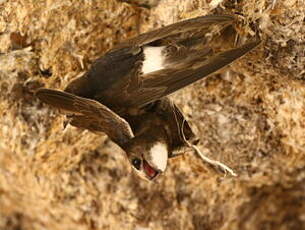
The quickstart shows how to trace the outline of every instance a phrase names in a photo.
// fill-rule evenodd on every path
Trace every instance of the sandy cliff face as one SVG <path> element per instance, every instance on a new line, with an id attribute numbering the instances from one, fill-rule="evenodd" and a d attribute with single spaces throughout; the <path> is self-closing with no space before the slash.
<path id="1" fill-rule="evenodd" d="M 305 9 L 303 0 L 270 1 L 182 0 L 161 0 L 159 5 L 149 11 L 111 0 L 95 1 L 50 0 L 46 1 L 26 0 L 0 0 L 0 174 L 0 229 L 166 229 L 219 229 L 223 230 L 238 229 L 302 229 L 305 225 L 305 99 L 305 47 Z M 221 72 L 178 92 L 172 96 L 187 116 L 201 140 L 200 148 L 209 156 L 225 163 L 235 169 L 239 175 L 235 178 L 223 177 L 206 169 L 194 154 L 190 153 L 170 161 L 166 174 L 155 183 L 148 183 L 133 175 L 121 150 L 104 136 L 100 136 L 73 128 L 62 131 L 63 116 L 37 100 L 32 92 L 40 86 L 62 89 L 73 79 L 88 69 L 92 61 L 118 42 L 144 31 L 184 19 L 211 13 L 221 13 L 236 14 L 237 22 L 235 27 L 243 39 L 259 33 L 263 41 L 259 47 Z"/>

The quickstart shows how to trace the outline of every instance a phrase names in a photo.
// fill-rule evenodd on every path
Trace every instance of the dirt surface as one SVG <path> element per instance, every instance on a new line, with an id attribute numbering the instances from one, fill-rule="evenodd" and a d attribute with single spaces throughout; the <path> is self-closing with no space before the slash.
<path id="1" fill-rule="evenodd" d="M 113 0 L 95 1 L 51 0 L 44 1 L 29 0 L 0 0 L 0 193 L 0 230 L 67 229 L 132 229 L 136 230 L 179 229 L 230 230 L 287 229 L 300 230 L 305 228 L 305 125 L 305 2 L 301 0 L 257 0 L 239 1 L 217 0 L 161 0 L 158 6 L 151 9 L 143 9 Z M 105 136 L 100 136 L 74 128 L 63 130 L 62 124 L 64 117 L 35 98 L 33 92 L 41 86 L 62 89 L 74 78 L 86 71 L 94 60 L 118 42 L 142 32 L 188 18 L 214 13 L 225 13 L 235 15 L 238 44 L 258 34 L 263 40 L 262 44 L 256 49 L 225 69 L 176 93 L 172 97 L 185 113 L 201 141 L 199 146 L 209 157 L 222 161 L 234 169 L 239 175 L 235 178 L 215 174 L 206 168 L 192 152 L 171 160 L 167 172 L 154 183 L 147 183 L 133 174 L 123 152 Z"/>

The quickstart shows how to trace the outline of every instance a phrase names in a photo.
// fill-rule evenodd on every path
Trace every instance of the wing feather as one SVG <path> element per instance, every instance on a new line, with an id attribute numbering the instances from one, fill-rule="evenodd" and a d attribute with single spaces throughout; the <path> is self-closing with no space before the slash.
<path id="1" fill-rule="evenodd" d="M 234 21 L 234 17 L 227 15 L 206 15 L 208 16 L 203 16 L 181 21 L 161 28 L 141 34 L 136 37 L 130 39 L 117 45 L 114 49 L 133 46 L 142 46 L 155 41 L 161 39 L 177 34 L 186 32 L 197 29 L 203 29 L 209 27 L 213 25 L 223 25 L 230 24 Z"/>
<path id="2" fill-rule="evenodd" d="M 83 76 L 71 82 L 67 87 L 65 91 L 84 97 L 98 100 L 105 103 L 113 109 L 119 107 L 128 107 L 134 104 L 141 105 L 158 98 L 163 94 L 166 88 L 161 86 L 146 88 L 142 90 L 142 85 L 140 82 L 143 72 L 143 64 L 150 62 L 145 59 L 153 60 L 153 57 L 149 59 L 144 55 L 144 51 L 147 46 L 158 46 L 157 43 L 169 40 L 173 42 L 181 42 L 180 45 L 187 44 L 186 46 L 193 46 L 188 43 L 201 43 L 202 37 L 179 40 L 171 40 L 177 35 L 179 38 L 179 34 L 191 32 L 195 30 L 207 30 L 214 25 L 226 26 L 233 22 L 234 17 L 227 15 L 208 15 L 182 21 L 145 33 L 121 43 L 109 51 L 102 57 L 96 60 L 89 71 Z M 181 57 L 180 60 L 187 61 L 185 58 Z M 167 70 L 165 69 L 161 74 L 162 76 Z M 175 56 L 173 60 L 180 59 Z M 186 51 L 185 55 L 190 55 Z"/>
<path id="3" fill-rule="evenodd" d="M 236 60 L 257 46 L 261 41 L 253 41 L 255 42 L 250 42 L 240 47 L 216 54 L 210 57 L 206 58 L 206 51 L 202 51 L 202 55 L 199 53 L 194 54 L 193 58 L 189 56 L 186 60 L 180 62 L 161 70 L 149 73 L 143 76 L 142 81 L 142 86 L 141 90 L 132 92 L 128 101 L 130 105 L 135 107 L 144 105 L 160 98 L 168 95 L 182 88 L 199 80 L 220 69 Z"/>
<path id="4" fill-rule="evenodd" d="M 50 105 L 63 110 L 67 111 L 76 115 L 74 118 L 77 119 L 77 115 L 81 119 L 74 120 L 74 124 L 78 122 L 83 121 L 94 123 L 93 127 L 99 130 L 104 132 L 115 142 L 121 146 L 129 140 L 134 137 L 134 135 L 128 122 L 104 105 L 94 100 L 89 99 L 77 96 L 69 93 L 56 90 L 42 88 L 36 92 L 36 96 L 42 101 Z M 83 126 L 88 126 L 88 124 L 84 124 Z M 80 123 L 79 126 L 82 126 Z M 73 114 L 72 117 L 73 120 Z"/>

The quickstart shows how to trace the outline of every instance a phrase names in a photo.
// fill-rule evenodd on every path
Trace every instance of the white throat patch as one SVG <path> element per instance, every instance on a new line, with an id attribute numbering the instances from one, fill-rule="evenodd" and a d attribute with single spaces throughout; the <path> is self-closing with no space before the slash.
<path id="1" fill-rule="evenodd" d="M 159 70 L 164 68 L 165 57 L 163 53 L 163 51 L 165 47 L 164 46 L 156 47 L 146 46 L 143 51 L 144 53 L 144 59 L 142 69 L 143 74 L 144 74 Z"/>
<path id="2" fill-rule="evenodd" d="M 165 171 L 167 165 L 168 155 L 167 145 L 161 142 L 157 142 L 150 150 L 150 159 L 147 159 L 150 164 L 157 169 L 163 171 L 161 172 Z"/>

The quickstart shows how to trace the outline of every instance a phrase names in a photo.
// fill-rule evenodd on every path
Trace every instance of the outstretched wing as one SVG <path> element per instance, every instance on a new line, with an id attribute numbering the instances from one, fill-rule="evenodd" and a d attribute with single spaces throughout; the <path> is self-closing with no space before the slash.
<path id="1" fill-rule="evenodd" d="M 84 127 L 89 129 L 92 127 L 91 129 L 104 132 L 115 142 L 120 146 L 121 146 L 129 140 L 134 137 L 134 135 L 128 122 L 107 107 L 100 103 L 96 101 L 89 99 L 77 96 L 69 93 L 56 90 L 42 88 L 36 92 L 36 96 L 42 101 L 59 109 L 61 109 L 74 114 L 70 116 L 72 124 L 78 127 Z"/>
<path id="2" fill-rule="evenodd" d="M 154 42 L 160 39 L 164 39 L 173 35 L 190 31 L 198 29 L 202 30 L 206 28 L 210 27 L 214 25 L 228 25 L 232 23 L 235 18 L 229 15 L 208 15 L 204 16 L 193 18 L 175 23 L 158 29 L 141 34 L 138 36 L 125 41 L 117 45 L 114 49 L 133 46 L 141 46 L 146 45 L 152 42 Z"/>
<path id="3" fill-rule="evenodd" d="M 216 25 L 225 26 L 231 24 L 234 19 L 232 16 L 224 15 L 210 15 L 190 19 L 169 25 L 162 28 L 145 33 L 119 44 L 94 63 L 86 75 L 70 83 L 66 90 L 71 93 L 84 97 L 93 99 L 102 102 L 117 112 L 120 111 L 118 108 L 140 107 L 151 102 L 155 101 L 205 77 L 227 65 L 245 54 L 258 45 L 260 41 L 250 42 L 240 47 L 223 52 L 214 54 L 206 42 L 204 34 L 194 32 L 202 29 L 205 33 L 211 26 Z"/>
<path id="4" fill-rule="evenodd" d="M 203 78 L 227 65 L 231 63 L 251 50 L 258 45 L 261 41 L 255 41 L 246 44 L 240 47 L 236 48 L 210 56 L 208 56 L 205 50 L 194 53 L 190 53 L 186 59 L 172 64 L 161 70 L 149 73 L 143 76 L 141 80 L 141 89 L 130 92 L 127 102 L 129 106 L 136 107 L 144 105 L 174 92 L 190 84 Z"/>
<path id="5" fill-rule="evenodd" d="M 119 100 L 123 104 L 130 94 L 125 92 L 126 89 L 141 87 L 139 84 L 139 78 L 142 74 L 143 68 L 147 70 L 146 66 L 150 66 L 151 60 L 155 66 L 158 61 L 158 56 L 156 56 L 154 51 L 161 53 L 162 47 L 170 45 L 180 41 L 182 46 L 186 44 L 202 42 L 197 38 L 183 39 L 177 41 L 176 36 L 196 30 L 204 31 L 215 25 L 225 26 L 231 24 L 234 19 L 232 16 L 224 15 L 209 15 L 186 20 L 166 26 L 156 30 L 150 31 L 128 40 L 119 44 L 104 55 L 95 61 L 89 71 L 83 76 L 72 81 L 67 87 L 65 91 L 84 97 L 94 99 L 101 101 L 108 106 L 114 107 Z M 154 94 L 156 92 L 150 92 Z M 162 46 L 161 48 L 157 46 Z"/>

